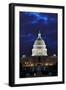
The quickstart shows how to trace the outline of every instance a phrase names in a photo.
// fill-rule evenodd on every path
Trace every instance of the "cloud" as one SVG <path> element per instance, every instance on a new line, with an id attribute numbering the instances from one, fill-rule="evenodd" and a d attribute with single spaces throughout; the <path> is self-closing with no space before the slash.
<path id="1" fill-rule="evenodd" d="M 35 24 L 41 21 L 45 24 L 49 23 L 48 22 L 48 16 L 46 15 L 41 15 L 40 13 L 36 13 L 32 12 L 33 13 L 27 12 L 23 14 L 25 19 L 25 17 L 27 17 L 26 20 L 26 22 L 23 22 L 24 27 L 25 25 L 34 24 Z M 31 20 L 29 19 L 27 18 L 31 18 Z"/>

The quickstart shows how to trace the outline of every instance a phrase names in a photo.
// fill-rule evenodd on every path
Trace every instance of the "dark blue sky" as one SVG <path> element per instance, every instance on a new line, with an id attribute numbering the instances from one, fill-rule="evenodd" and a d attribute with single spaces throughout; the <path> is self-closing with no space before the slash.
<path id="1" fill-rule="evenodd" d="M 58 17 L 57 14 L 49 13 L 44 13 L 30 12 L 20 12 L 20 18 L 19 16 L 20 20 L 19 18 L 20 22 L 20 56 L 24 55 L 29 56 L 31 55 L 34 41 L 36 40 L 38 32 L 40 31 L 42 35 L 42 38 L 45 40 L 46 46 L 48 50 L 48 55 L 51 55 L 56 54 L 57 56 L 57 41 L 58 43 L 57 38 L 57 33 L 58 29 L 57 31 L 57 26 L 58 22 L 57 24 Z"/>

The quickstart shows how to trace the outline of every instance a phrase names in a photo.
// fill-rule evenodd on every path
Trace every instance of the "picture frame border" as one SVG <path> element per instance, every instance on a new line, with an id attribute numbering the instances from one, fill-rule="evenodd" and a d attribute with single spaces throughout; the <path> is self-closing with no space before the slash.
<path id="1" fill-rule="evenodd" d="M 64 71 L 64 16 L 65 18 L 64 13 L 65 15 L 64 11 L 65 11 L 64 8 L 65 10 L 64 6 L 60 6 L 50 5 L 42 5 L 38 4 L 40 5 L 36 4 L 26 4 L 14 3 L 10 3 L 9 6 L 9 86 L 15 87 L 16 86 L 28 86 L 39 85 L 43 85 L 56 84 L 63 84 L 64 82 L 64 76 L 65 78 Z M 24 84 L 16 84 L 14 83 L 15 79 L 15 74 L 14 76 L 15 72 L 15 61 L 14 63 L 15 57 L 15 42 L 14 44 L 15 38 L 15 29 L 14 25 L 15 19 L 15 6 L 21 6 L 34 7 L 41 7 L 39 8 L 43 7 L 50 8 L 55 8 L 62 9 L 63 16 L 62 17 L 63 21 L 62 19 L 63 26 L 62 24 L 62 47 L 63 45 L 62 50 L 62 62 L 63 60 L 62 65 L 62 70 L 63 70 L 62 74 L 62 78 L 63 80 L 62 81 L 54 82 L 50 82 L 42 83 L 44 82 L 40 83 L 32 83 L 28 84 L 30 83 Z"/>

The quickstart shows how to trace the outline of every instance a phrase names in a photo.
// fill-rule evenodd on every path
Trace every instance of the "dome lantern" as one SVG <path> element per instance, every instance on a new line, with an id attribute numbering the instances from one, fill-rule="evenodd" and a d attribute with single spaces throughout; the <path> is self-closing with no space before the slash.
<path id="1" fill-rule="evenodd" d="M 39 30 L 38 37 L 39 38 L 41 38 L 41 34 Z"/>

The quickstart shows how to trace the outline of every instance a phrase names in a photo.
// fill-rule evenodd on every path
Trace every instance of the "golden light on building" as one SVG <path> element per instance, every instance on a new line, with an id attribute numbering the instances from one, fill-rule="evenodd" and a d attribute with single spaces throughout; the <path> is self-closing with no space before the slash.
<path id="1" fill-rule="evenodd" d="M 45 63 L 45 66 L 49 66 L 49 63 Z"/>
<path id="2" fill-rule="evenodd" d="M 53 63 L 49 63 L 49 66 L 53 66 L 54 64 Z"/>

